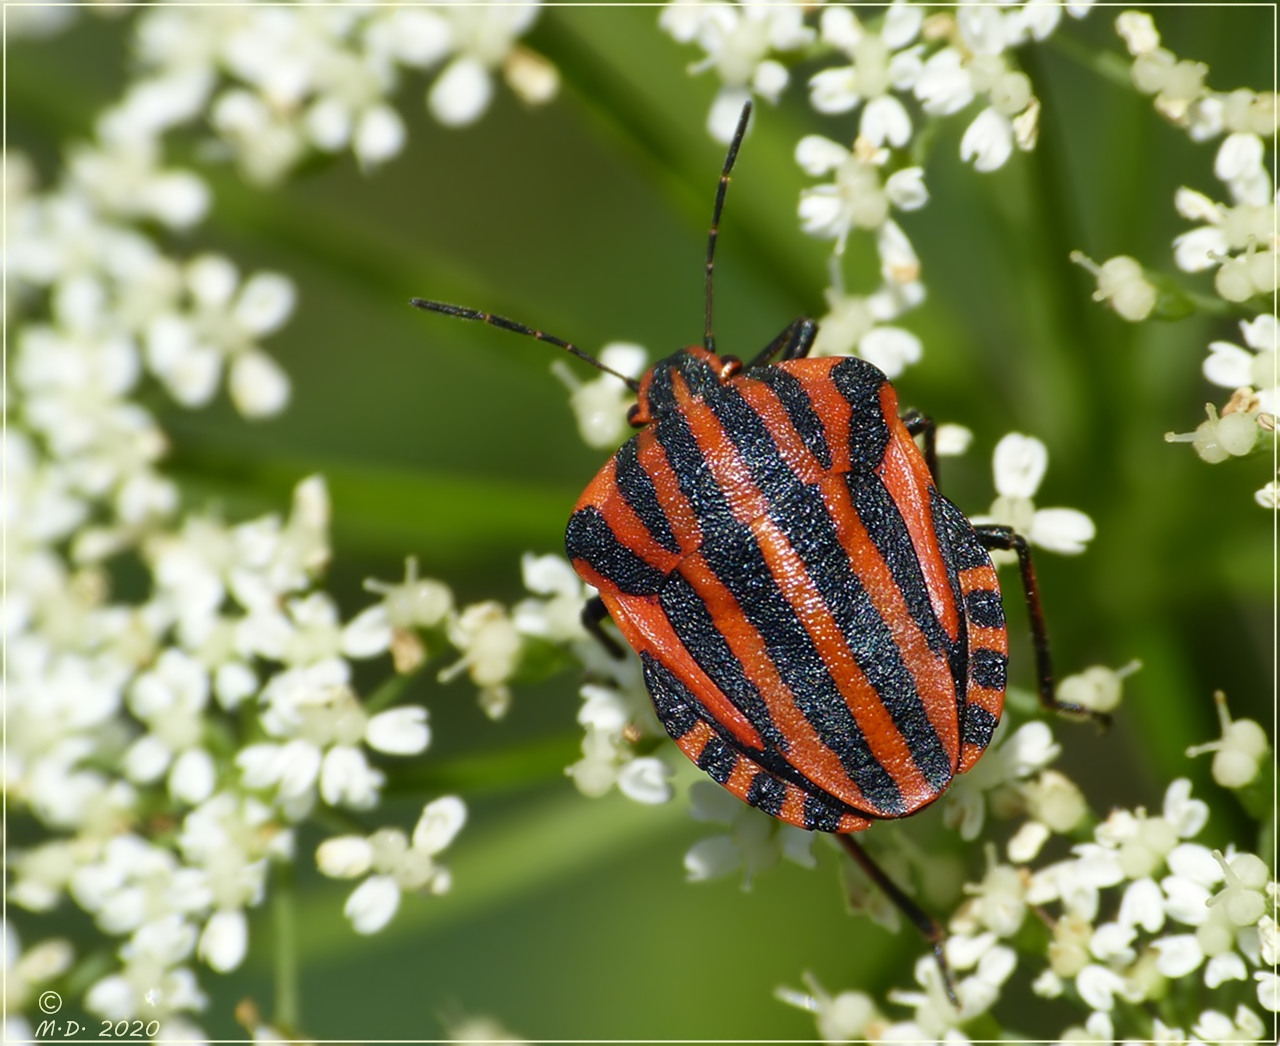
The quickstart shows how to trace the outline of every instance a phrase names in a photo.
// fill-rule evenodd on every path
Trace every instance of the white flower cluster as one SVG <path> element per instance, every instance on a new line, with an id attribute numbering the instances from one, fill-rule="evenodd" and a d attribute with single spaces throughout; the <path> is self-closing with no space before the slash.
<path id="1" fill-rule="evenodd" d="M 888 1002 L 913 1010 L 906 1021 L 886 1016 L 870 997 L 859 991 L 830 996 L 810 977 L 807 992 L 781 988 L 779 998 L 814 1013 L 823 1040 L 968 1042 L 964 1026 L 992 1010 L 1027 946 L 1019 934 L 1032 911 L 1049 924 L 1050 933 L 1033 989 L 1043 997 L 1065 997 L 1088 1008 L 1086 1019 L 1061 1033 L 1061 1042 L 1109 1041 L 1216 1042 L 1262 1037 L 1265 1023 L 1257 1010 L 1280 1011 L 1280 984 L 1274 972 L 1280 940 L 1274 916 L 1280 891 L 1264 860 L 1247 851 L 1216 852 L 1192 841 L 1208 821 L 1208 806 L 1190 796 L 1190 783 L 1182 778 L 1168 788 L 1159 817 L 1142 810 L 1117 810 L 1095 828 L 1090 841 L 1074 845 L 1071 856 L 1036 869 L 1027 867 L 1021 831 L 1009 843 L 1010 864 L 1001 863 L 990 845 L 984 879 L 964 887 L 969 898 L 950 922 L 945 952 L 957 978 L 958 1009 L 948 1000 L 936 963 L 927 955 L 916 964 L 916 989 L 890 992 Z M 1205 984 L 1215 1002 L 1207 1008 L 1198 992 L 1177 987 L 1192 978 Z M 1087 811 L 1080 800 L 1078 817 L 1053 829 L 1056 834 L 1073 830 Z M 1151 1016 L 1137 1004 L 1160 1001 L 1159 1017 Z"/>
<path id="2" fill-rule="evenodd" d="M 920 260 L 893 213 L 919 210 L 930 200 L 921 165 L 911 158 L 921 127 L 962 112 L 971 114 L 960 144 L 960 158 L 982 172 L 1003 167 L 1014 151 L 1034 148 L 1040 107 L 1027 76 L 1017 66 L 1013 49 L 1051 36 L 1065 13 L 1077 19 L 1086 15 L 1091 2 L 968 3 L 949 8 L 896 0 L 885 11 L 864 21 L 853 4 L 823 7 L 816 31 L 802 22 L 809 5 L 673 0 L 663 9 L 659 24 L 681 43 L 696 43 L 706 55 L 690 71 L 717 70 L 723 85 L 711 111 L 710 130 L 715 137 L 728 141 L 743 102 L 753 94 L 774 103 L 789 81 L 788 62 L 817 56 L 829 63 L 808 78 L 810 105 L 821 114 L 858 113 L 857 125 L 847 144 L 818 135 L 804 136 L 796 147 L 795 160 L 808 175 L 828 180 L 802 191 L 798 212 L 803 231 L 834 242 L 827 314 L 820 319 L 815 355 L 859 354 L 893 378 L 921 358 L 922 347 L 917 335 L 891 323 L 925 299 Z M 872 236 L 880 260 L 881 286 L 867 294 L 846 293 L 840 265 L 850 236 L 859 231 Z"/>
<path id="3" fill-rule="evenodd" d="M 1151 15 L 1128 10 L 1117 17 L 1116 29 L 1130 53 L 1132 82 L 1139 91 L 1154 98 L 1155 109 L 1199 143 L 1220 139 L 1212 170 L 1225 189 L 1225 202 L 1184 186 L 1175 193 L 1174 206 L 1180 216 L 1196 225 L 1173 240 L 1173 260 L 1178 269 L 1188 273 L 1213 272 L 1216 296 L 1233 306 L 1275 297 L 1280 240 L 1276 234 L 1277 195 L 1267 157 L 1274 157 L 1277 94 L 1244 88 L 1228 92 L 1211 91 L 1206 85 L 1207 65 L 1178 57 L 1164 47 Z M 1248 454 L 1273 439 L 1280 374 L 1276 365 L 1278 326 L 1274 308 L 1239 323 L 1245 347 L 1221 340 L 1211 341 L 1202 372 L 1211 383 L 1233 391 L 1221 410 L 1207 404 L 1207 418 L 1191 433 L 1166 435 L 1169 442 L 1187 442 L 1209 464 Z M 1097 300 L 1107 301 L 1122 318 L 1136 323 L 1157 310 L 1160 296 L 1136 259 L 1122 255 L 1097 265 L 1077 252 L 1073 257 L 1098 277 Z M 1275 508 L 1278 502 L 1274 480 L 1257 491 L 1255 498 L 1262 507 Z"/>
<path id="4" fill-rule="evenodd" d="M 222 255 L 172 258 L 156 236 L 189 229 L 205 217 L 211 194 L 199 174 L 167 165 L 165 134 L 205 114 L 247 171 L 265 180 L 286 174 L 309 149 L 352 149 L 365 165 L 394 155 L 404 139 L 403 123 L 385 101 L 397 85 L 397 68 L 444 66 L 429 94 L 428 106 L 446 124 L 475 120 L 489 102 L 491 71 L 499 69 L 527 100 L 545 99 L 555 88 L 554 70 L 513 43 L 536 16 L 537 6 L 460 5 L 437 9 L 165 5 L 139 12 L 131 25 L 138 72 L 119 101 L 99 114 L 93 142 L 70 147 L 54 186 L 40 191 L 30 163 L 11 152 L 4 167 L 9 343 L 6 396 L 3 631 L 7 662 L 5 788 L 10 816 L 31 821 L 44 838 L 9 850 L 7 896 L 17 909 L 44 914 L 68 900 L 90 915 L 119 961 L 115 969 L 86 966 L 84 1006 L 105 1019 L 154 1018 L 161 1038 L 202 1038 L 189 1015 L 205 1006 L 197 963 L 223 973 L 241 965 L 249 948 L 247 909 L 265 901 L 271 863 L 293 860 L 294 826 L 320 806 L 367 812 L 378 804 L 385 778 L 378 757 L 419 755 L 431 740 L 425 708 L 372 707 L 352 687 L 352 661 L 391 653 L 406 671 L 425 657 L 424 639 L 451 617 L 453 596 L 442 585 L 410 575 L 403 585 L 375 586 L 382 601 L 346 621 L 318 584 L 329 559 L 329 496 L 320 476 L 298 483 L 291 513 L 235 523 L 183 505 L 178 486 L 161 468 L 170 440 L 145 402 L 159 394 L 188 409 L 208 405 L 224 382 L 232 403 L 246 418 L 276 414 L 289 403 L 290 381 L 261 345 L 294 310 L 294 284 L 284 275 L 262 271 L 245 277 Z M 397 829 L 375 831 L 365 863 L 373 874 L 347 915 L 365 931 L 390 919 L 386 882 L 435 894 L 448 888 L 448 873 L 428 860 L 448 845 L 464 819 L 462 801 L 449 796 L 428 805 L 410 846 L 396 847 Z M 6 923 L 6 968 L 17 1004 L 77 961 L 66 942 L 44 942 L 23 953 Z M 362 863 L 347 852 L 341 872 L 354 876 Z"/>
<path id="5" fill-rule="evenodd" d="M 405 121 L 392 103 L 407 74 L 432 76 L 424 104 L 433 117 L 445 126 L 463 126 L 479 120 L 492 101 L 495 73 L 527 104 L 542 104 L 558 93 L 558 73 L 548 61 L 517 42 L 539 16 L 539 0 L 501 5 L 460 0 L 438 6 L 194 4 L 160 5 L 137 16 L 134 52 L 140 72 L 118 109 L 99 122 L 104 148 L 88 157 L 85 171 L 108 175 L 110 185 L 123 196 L 128 169 L 147 162 L 147 139 L 205 113 L 222 152 L 230 154 L 248 178 L 268 184 L 280 180 L 311 154 L 351 151 L 364 169 L 399 155 L 408 137 Z M 48 20 L 30 29 L 57 29 L 61 24 Z"/>
<path id="6" fill-rule="evenodd" d="M 647 804 L 661 804 L 672 798 L 671 769 L 658 757 L 637 755 L 635 743 L 645 738 L 665 737 L 640 679 L 639 662 L 629 653 L 617 659 L 595 637 L 588 635 L 582 623 L 582 608 L 594 592 L 579 580 L 568 563 L 558 556 L 525 557 L 524 572 L 526 587 L 544 598 L 521 601 L 513 611 L 516 624 L 525 634 L 569 645 L 577 661 L 586 669 L 587 681 L 579 688 L 583 701 L 577 720 L 585 730 L 581 758 L 565 770 L 580 792 L 589 797 L 599 797 L 615 787 L 630 800 Z"/>

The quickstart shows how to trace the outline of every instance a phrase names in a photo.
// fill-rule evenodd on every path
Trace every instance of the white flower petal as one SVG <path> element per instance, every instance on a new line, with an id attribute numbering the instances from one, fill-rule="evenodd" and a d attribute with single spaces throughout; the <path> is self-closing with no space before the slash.
<path id="1" fill-rule="evenodd" d="M 885 13 L 880 32 L 881 37 L 888 48 L 896 51 L 911 43 L 919 33 L 924 20 L 924 9 L 921 5 L 901 0 L 895 0 Z"/>
<path id="2" fill-rule="evenodd" d="M 384 777 L 382 773 L 369 765 L 364 753 L 360 749 L 338 744 L 325 753 L 321 765 L 319 781 L 320 794 L 325 803 L 332 806 L 345 805 L 357 809 L 368 809 L 375 805 Z"/>
<path id="3" fill-rule="evenodd" d="M 932 115 L 949 115 L 967 106 L 974 98 L 971 80 L 968 71 L 964 68 L 961 54 L 953 48 L 947 47 L 934 54 L 925 62 L 915 86 L 915 93 L 925 111 Z"/>
<path id="4" fill-rule="evenodd" d="M 880 369 L 891 379 L 900 375 L 906 366 L 918 362 L 922 355 L 922 346 L 918 337 L 910 331 L 892 326 L 875 327 L 859 340 L 857 348 L 860 356 Z"/>
<path id="5" fill-rule="evenodd" d="M 797 144 L 795 151 L 795 161 L 808 174 L 815 177 L 822 177 L 839 167 L 850 155 L 849 150 L 835 141 L 820 135 L 805 135 Z"/>
<path id="6" fill-rule="evenodd" d="M 355 889 L 344 906 L 344 914 L 351 921 L 356 932 L 363 935 L 374 934 L 387 925 L 399 907 L 400 889 L 394 878 L 388 875 L 376 875 L 368 878 Z"/>
<path id="7" fill-rule="evenodd" d="M 350 109 L 343 101 L 333 96 L 327 96 L 320 99 L 307 110 L 304 119 L 304 124 L 309 138 L 314 145 L 324 151 L 335 152 L 345 147 L 350 140 L 352 124 Z"/>
<path id="8" fill-rule="evenodd" d="M 1248 980 L 1248 974 L 1243 957 L 1235 952 L 1229 952 L 1211 957 L 1206 965 L 1204 976 L 1204 984 L 1212 990 L 1229 980 Z"/>
<path id="9" fill-rule="evenodd" d="M 126 750 L 122 762 L 123 773 L 131 780 L 140 783 L 150 783 L 161 777 L 169 766 L 172 754 L 167 745 L 154 734 L 146 734 L 139 738 Z"/>
<path id="10" fill-rule="evenodd" d="M 292 313 L 296 298 L 294 282 L 287 277 L 276 273 L 264 272 L 254 274 L 244 285 L 237 298 L 233 314 L 237 322 L 248 331 L 257 336 L 265 336 L 279 329 Z"/>
<path id="11" fill-rule="evenodd" d="M 1029 498 L 1034 496 L 1044 476 L 1048 462 L 1047 448 L 1039 439 L 1016 433 L 1010 433 L 1001 439 L 995 448 L 993 460 L 994 483 L 997 491 L 1001 496 Z"/>
<path id="12" fill-rule="evenodd" d="M 620 769 L 617 782 L 619 790 L 631 800 L 645 804 L 656 805 L 667 802 L 674 796 L 671 783 L 672 771 L 662 760 L 654 757 L 642 757 L 631 760 Z"/>
<path id="13" fill-rule="evenodd" d="M 317 866 L 321 873 L 332 878 L 352 878 L 365 874 L 371 868 L 374 854 L 373 847 L 365 837 L 351 835 L 329 838 L 320 844 L 316 853 Z"/>
<path id="14" fill-rule="evenodd" d="M 687 852 L 684 859 L 684 865 L 688 880 L 692 882 L 704 881 L 720 877 L 730 873 L 742 863 L 741 854 L 728 835 L 717 835 L 697 841 Z"/>
<path id="15" fill-rule="evenodd" d="M 893 205 L 902 211 L 912 211 L 922 208 L 929 201 L 929 195 L 923 179 L 923 169 L 919 167 L 908 167 L 896 171 L 886 180 L 885 191 Z"/>
<path id="16" fill-rule="evenodd" d="M 960 144 L 960 157 L 964 162 L 972 161 L 976 171 L 988 172 L 1001 168 L 1013 152 L 1013 130 L 1011 120 L 993 108 L 988 107 L 981 112 L 966 129 Z"/>
<path id="17" fill-rule="evenodd" d="M 1026 864 L 1035 859 L 1052 834 L 1048 826 L 1038 821 L 1028 821 L 1019 828 L 1010 839 L 1007 845 L 1008 860 L 1018 864 Z"/>
<path id="18" fill-rule="evenodd" d="M 484 65 L 474 57 L 463 55 L 450 63 L 435 81 L 428 94 L 427 103 L 430 110 L 438 121 L 447 126 L 464 126 L 475 122 L 488 107 L 493 91 L 492 80 Z"/>
<path id="19" fill-rule="evenodd" d="M 748 88 L 723 86 L 714 100 L 708 116 L 707 127 L 713 138 L 721 143 L 728 143 L 733 137 L 744 105 L 751 98 Z"/>
<path id="20" fill-rule="evenodd" d="M 183 752 L 175 762 L 170 772 L 168 783 L 170 793 L 176 798 L 194 806 L 200 804 L 213 793 L 216 783 L 217 768 L 211 755 L 202 748 L 191 748 Z"/>
<path id="21" fill-rule="evenodd" d="M 1203 226 L 1177 236 L 1174 240 L 1174 260 L 1178 268 L 1185 272 L 1197 272 L 1216 267 L 1229 250 L 1224 234 L 1216 226 Z"/>
<path id="22" fill-rule="evenodd" d="M 448 847 L 466 822 L 467 812 L 465 804 L 459 797 L 445 796 L 426 805 L 415 827 L 412 838 L 413 847 L 435 855 Z"/>
<path id="23" fill-rule="evenodd" d="M 322 753 L 315 745 L 301 739 L 294 739 L 278 749 L 278 775 L 281 795 L 287 797 L 299 797 L 310 791 L 314 785 L 320 772 Z"/>
<path id="24" fill-rule="evenodd" d="M 1156 933 L 1163 927 L 1165 919 L 1164 898 L 1159 886 L 1149 877 L 1134 882 L 1126 889 L 1122 899 L 1117 920 L 1123 925 L 1131 927 L 1138 926 L 1149 933 Z"/>
<path id="25" fill-rule="evenodd" d="M 225 973 L 235 969 L 241 964 L 247 951 L 248 927 L 244 912 L 239 909 L 217 910 L 209 919 L 199 939 L 197 953 L 211 968 L 220 973 Z"/>
<path id="26" fill-rule="evenodd" d="M 385 161 L 398 154 L 403 148 L 407 135 L 404 124 L 397 112 L 388 105 L 382 104 L 368 109 L 358 120 L 355 135 L 354 150 L 362 166 L 367 168 Z"/>
<path id="27" fill-rule="evenodd" d="M 849 221 L 845 216 L 844 205 L 835 187 L 830 185 L 822 185 L 802 190 L 798 207 L 798 214 L 803 230 L 806 234 L 823 238 L 837 238 L 847 232 Z"/>
<path id="28" fill-rule="evenodd" d="M 863 111 L 860 126 L 860 135 L 877 147 L 887 144 L 897 148 L 904 147 L 911 138 L 912 124 L 906 109 L 898 99 L 891 95 L 883 95 L 869 101 Z"/>
<path id="29" fill-rule="evenodd" d="M 856 88 L 856 71 L 851 65 L 823 70 L 811 77 L 809 83 L 811 104 L 818 112 L 826 114 L 837 114 L 852 110 L 861 100 Z"/>
<path id="30" fill-rule="evenodd" d="M 388 622 L 385 605 L 380 603 L 367 608 L 359 613 L 341 631 L 341 650 L 346 656 L 354 658 L 369 658 L 385 652 L 390 648 L 392 637 L 392 630 Z"/>
<path id="31" fill-rule="evenodd" d="M 1090 517 L 1079 511 L 1067 508 L 1049 508 L 1036 511 L 1027 536 L 1032 543 L 1049 550 L 1063 554 L 1078 554 L 1084 551 L 1085 545 L 1096 535 L 1096 529 Z"/>
<path id="32" fill-rule="evenodd" d="M 789 74 L 785 66 L 775 60 L 765 60 L 758 64 L 751 78 L 751 90 L 756 94 L 775 104 L 789 81 Z"/>
<path id="33" fill-rule="evenodd" d="M 240 413 L 247 417 L 264 417 L 276 414 L 287 404 L 290 393 L 290 382 L 286 373 L 272 358 L 261 352 L 251 350 L 237 356 L 232 365 L 230 377 L 230 391 L 232 399 Z"/>
<path id="34" fill-rule="evenodd" d="M 203 180 L 192 172 L 168 172 L 151 179 L 146 187 L 147 210 L 159 221 L 174 228 L 185 228 L 194 224 L 203 218 L 209 207 L 211 193 Z"/>
<path id="35" fill-rule="evenodd" d="M 365 738 L 370 747 L 387 754 L 402 755 L 415 755 L 426 749 L 430 740 L 430 729 L 427 723 L 427 710 L 419 706 L 404 706 L 381 712 L 370 719 L 365 732 Z"/>
<path id="36" fill-rule="evenodd" d="M 1167 787 L 1162 810 L 1164 818 L 1172 824 L 1181 838 L 1191 838 L 1198 834 L 1208 821 L 1209 811 L 1207 804 L 1202 801 L 1191 797 L 1191 781 L 1186 778 L 1177 778 Z"/>
<path id="37" fill-rule="evenodd" d="M 1180 934 L 1153 940 L 1152 945 L 1157 953 L 1156 967 L 1165 977 L 1176 979 L 1185 976 L 1199 967 L 1203 962 L 1205 957 L 1194 934 Z"/>
<path id="38" fill-rule="evenodd" d="M 238 271 L 231 261 L 220 255 L 206 254 L 194 259 L 187 267 L 187 283 L 192 293 L 200 304 L 212 308 L 224 306 L 229 303 L 239 279 Z"/>
<path id="39" fill-rule="evenodd" d="M 1253 321 L 1241 321 L 1240 328 L 1246 345 L 1258 352 L 1275 351 L 1280 350 L 1280 319 L 1269 313 L 1259 314 Z"/>
<path id="40" fill-rule="evenodd" d="M 1223 341 L 1214 341 L 1209 344 L 1209 354 L 1203 362 L 1202 371 L 1207 380 L 1218 386 L 1233 389 L 1251 385 L 1254 356 L 1249 351 L 1231 343 Z"/>
<path id="41" fill-rule="evenodd" d="M 820 35 L 824 43 L 848 51 L 866 34 L 849 6 L 827 6 L 822 9 L 820 21 Z"/>
<path id="42" fill-rule="evenodd" d="M 1257 135 L 1237 132 L 1229 135 L 1223 140 L 1216 155 L 1214 168 L 1215 174 L 1219 179 L 1227 183 L 1252 178 L 1263 166 L 1265 151 L 1262 140 Z"/>
<path id="43" fill-rule="evenodd" d="M 1092 963 L 1085 966 L 1076 977 L 1076 987 L 1081 997 L 1092 1009 L 1100 1011 L 1109 1011 L 1113 1008 L 1115 994 L 1123 992 L 1125 985 L 1124 979 L 1107 967 Z"/>
<path id="44" fill-rule="evenodd" d="M 453 30 L 448 20 L 436 12 L 421 8 L 398 8 L 391 11 L 386 24 L 387 30 L 386 45 L 391 48 L 399 62 L 403 64 L 423 68 L 431 66 L 448 54 L 453 44 Z"/>
<path id="45" fill-rule="evenodd" d="M 1280 977 L 1275 972 L 1263 971 L 1254 973 L 1254 978 L 1257 983 L 1257 997 L 1259 1005 L 1269 1012 L 1275 1013 L 1280 1011 Z"/>

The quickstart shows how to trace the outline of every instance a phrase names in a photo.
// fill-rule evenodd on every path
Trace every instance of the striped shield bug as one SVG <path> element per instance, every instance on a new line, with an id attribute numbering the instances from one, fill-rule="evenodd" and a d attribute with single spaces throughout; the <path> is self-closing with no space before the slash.
<path id="1" fill-rule="evenodd" d="M 628 419 L 637 430 L 589 483 L 567 522 L 566 551 L 579 575 L 598 592 L 583 612 L 588 629 L 621 654 L 601 625 L 607 615 L 637 654 L 658 718 L 684 754 L 740 799 L 793 826 L 835 834 L 858 863 L 931 942 L 945 974 L 942 929 L 887 877 L 851 837 L 876 821 L 906 817 L 929 805 L 981 757 L 1001 716 L 1006 683 L 1007 632 L 998 579 L 988 549 L 1016 552 L 1030 619 L 1041 703 L 1057 711 L 1089 716 L 1084 708 L 1057 702 L 1038 589 L 1027 541 L 1007 527 L 973 525 L 936 487 L 935 426 L 914 411 L 900 415 L 896 392 L 883 373 L 859 357 L 810 358 L 818 325 L 798 318 L 747 362 L 717 352 L 712 331 L 713 260 L 726 191 L 752 108 L 748 102 L 731 142 L 718 183 L 706 251 L 704 340 L 655 363 L 638 381 L 612 371 L 570 342 L 488 312 L 421 299 L 411 301 L 418 308 L 487 323 L 550 343 L 620 378 L 637 394 Z"/>

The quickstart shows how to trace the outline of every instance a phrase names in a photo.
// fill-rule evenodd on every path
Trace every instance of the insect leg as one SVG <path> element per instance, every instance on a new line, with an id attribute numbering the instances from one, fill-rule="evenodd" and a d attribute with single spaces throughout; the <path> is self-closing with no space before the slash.
<path id="1" fill-rule="evenodd" d="M 1042 707 L 1058 713 L 1081 718 L 1088 717 L 1105 726 L 1109 725 L 1111 716 L 1074 703 L 1059 701 L 1055 694 L 1054 677 L 1043 611 L 1029 545 L 1024 537 L 1008 527 L 995 525 L 983 525 L 973 528 L 984 548 L 1016 551 L 1025 595 L 1036 663 L 1039 699 Z"/>
<path id="2" fill-rule="evenodd" d="M 875 862 L 850 834 L 835 836 L 862 870 L 929 942 L 940 971 L 949 1000 L 956 1009 L 960 1007 L 949 966 L 945 956 L 946 931 L 941 925 L 914 902 Z"/>
<path id="3" fill-rule="evenodd" d="M 606 650 L 615 660 L 623 660 L 626 654 L 624 649 L 615 638 L 603 629 L 602 623 L 608 616 L 608 611 L 602 599 L 598 596 L 589 599 L 584 605 L 581 614 L 581 619 L 584 627 Z"/>
<path id="4" fill-rule="evenodd" d="M 801 317 L 791 323 L 759 353 L 744 366 L 746 370 L 767 365 L 777 357 L 788 360 L 806 357 L 811 350 L 818 330 L 816 322 L 806 317 Z"/>
<path id="5" fill-rule="evenodd" d="M 933 418 L 914 409 L 904 411 L 901 417 L 908 431 L 913 437 L 924 434 L 924 455 L 936 487 L 939 480 L 939 473 L 937 447 L 937 425 Z"/>

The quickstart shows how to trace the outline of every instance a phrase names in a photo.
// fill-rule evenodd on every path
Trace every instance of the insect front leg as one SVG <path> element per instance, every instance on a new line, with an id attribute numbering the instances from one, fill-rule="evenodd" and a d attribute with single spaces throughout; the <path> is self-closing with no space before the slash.
<path id="1" fill-rule="evenodd" d="M 608 611 L 602 599 L 598 596 L 590 599 L 585 603 L 581 612 L 581 619 L 585 630 L 598 641 L 615 660 L 624 660 L 626 656 L 625 649 L 615 638 L 604 630 L 603 622 L 608 616 Z"/>
<path id="2" fill-rule="evenodd" d="M 1032 636 L 1038 680 L 1038 695 L 1042 707 L 1060 714 L 1083 718 L 1091 718 L 1103 726 L 1110 725 L 1110 716 L 1074 703 L 1060 701 L 1055 694 L 1055 682 L 1041 601 L 1029 544 L 1023 536 L 1007 526 L 984 525 L 973 528 L 985 548 L 1013 551 L 1017 554 Z"/>
<path id="3" fill-rule="evenodd" d="M 901 418 L 909 434 L 914 437 L 924 435 L 924 456 L 931 475 L 933 476 L 935 487 L 939 482 L 939 473 L 937 447 L 937 425 L 933 418 L 914 409 L 909 409 L 902 414 Z"/>
<path id="4" fill-rule="evenodd" d="M 812 349 L 818 330 L 817 322 L 807 317 L 800 317 L 791 323 L 759 353 L 746 364 L 747 370 L 767 365 L 777 357 L 783 360 L 806 358 Z"/>

